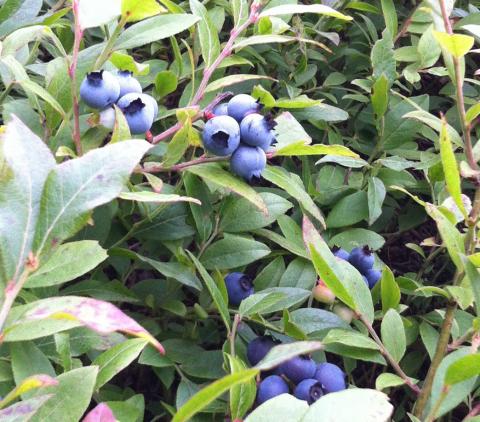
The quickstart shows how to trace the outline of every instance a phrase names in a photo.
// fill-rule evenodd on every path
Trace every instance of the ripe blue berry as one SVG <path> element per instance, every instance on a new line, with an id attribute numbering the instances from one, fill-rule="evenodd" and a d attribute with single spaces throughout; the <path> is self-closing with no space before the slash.
<path id="1" fill-rule="evenodd" d="M 129 93 L 142 93 L 142 88 L 138 80 L 132 76 L 132 72 L 124 70 L 118 70 L 116 76 L 120 86 L 120 93 L 119 97 L 123 97 L 125 95 Z"/>
<path id="2" fill-rule="evenodd" d="M 311 404 L 318 400 L 323 394 L 321 383 L 316 379 L 305 379 L 299 383 L 296 387 L 294 391 L 294 396 L 297 398 L 308 402 L 308 404 Z"/>
<path id="3" fill-rule="evenodd" d="M 257 112 L 261 109 L 261 105 L 251 96 L 246 94 L 240 94 L 231 98 L 228 104 L 228 115 L 232 117 L 240 123 L 246 115 Z"/>
<path id="4" fill-rule="evenodd" d="M 230 304 L 237 306 L 241 303 L 241 301 L 254 293 L 253 285 L 251 279 L 244 274 L 238 272 L 228 273 L 225 279 L 225 283 L 227 291 Z"/>
<path id="5" fill-rule="evenodd" d="M 141 134 L 147 132 L 152 126 L 154 118 L 154 107 L 150 100 L 143 94 L 130 93 L 120 98 L 117 103 L 124 114 L 132 134 Z"/>
<path id="6" fill-rule="evenodd" d="M 240 143 L 240 129 L 238 124 L 231 116 L 216 116 L 206 122 L 202 136 L 204 147 L 212 153 L 221 156 L 226 156 L 232 154 L 238 147 Z"/>
<path id="7" fill-rule="evenodd" d="M 374 269 L 369 269 L 365 274 L 365 276 L 368 281 L 368 283 L 371 290 L 377 283 L 381 278 L 382 274 L 380 270 Z"/>
<path id="8" fill-rule="evenodd" d="M 228 115 L 228 104 L 226 103 L 220 103 L 213 109 L 213 113 L 215 116 Z"/>
<path id="9" fill-rule="evenodd" d="M 255 177 L 259 178 L 266 165 L 266 156 L 264 151 L 258 147 L 252 147 L 244 145 L 240 145 L 232 155 L 230 161 L 230 167 L 232 172 L 248 181 Z"/>
<path id="10" fill-rule="evenodd" d="M 317 367 L 314 378 L 319 381 L 322 385 L 323 391 L 326 393 L 337 392 L 346 389 L 345 374 L 337 365 L 325 362 L 317 365 Z"/>
<path id="11" fill-rule="evenodd" d="M 363 274 L 370 269 L 373 268 L 374 262 L 374 257 L 371 250 L 366 246 L 362 248 L 358 247 L 353 249 L 350 254 L 349 261 L 355 267 Z"/>
<path id="12" fill-rule="evenodd" d="M 261 404 L 277 396 L 282 394 L 289 393 L 289 389 L 287 384 L 280 376 L 276 375 L 272 375 L 267 377 L 258 385 L 257 394 L 257 404 Z"/>
<path id="13" fill-rule="evenodd" d="M 261 148 L 266 152 L 275 140 L 274 134 L 272 130 L 277 123 L 271 118 L 263 116 L 257 113 L 253 113 L 248 115 L 241 121 L 240 128 L 241 138 L 243 142 L 251 146 L 257 146 Z"/>
<path id="14" fill-rule="evenodd" d="M 337 248 L 339 249 L 334 250 L 333 255 L 343 260 L 348 261 L 350 257 L 350 254 L 345 250 L 341 248 Z"/>
<path id="15" fill-rule="evenodd" d="M 120 86 L 117 79 L 108 71 L 101 70 L 89 73 L 82 82 L 80 88 L 80 98 L 89 106 L 96 109 L 103 109 L 116 102 L 120 93 Z"/>
<path id="16" fill-rule="evenodd" d="M 294 383 L 297 384 L 303 380 L 314 377 L 316 369 L 316 364 L 310 357 L 306 356 L 297 356 L 283 363 L 280 367 L 281 372 Z"/>
<path id="17" fill-rule="evenodd" d="M 264 358 L 271 348 L 275 346 L 276 344 L 272 338 L 266 336 L 262 336 L 254 339 L 255 340 L 250 341 L 247 347 L 247 357 L 251 365 L 254 366 Z"/>

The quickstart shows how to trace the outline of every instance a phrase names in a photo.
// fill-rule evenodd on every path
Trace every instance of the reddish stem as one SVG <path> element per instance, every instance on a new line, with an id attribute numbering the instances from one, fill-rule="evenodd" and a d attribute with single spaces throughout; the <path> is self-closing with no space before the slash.
<path id="1" fill-rule="evenodd" d="M 251 5 L 250 10 L 250 14 L 247 20 L 242 24 L 231 31 L 229 39 L 218 56 L 213 63 L 205 68 L 202 79 L 196 93 L 189 106 L 196 106 L 201 101 L 205 94 L 205 91 L 212 75 L 226 57 L 228 57 L 232 52 L 234 43 L 240 34 L 250 26 L 250 25 L 258 20 L 261 4 L 255 1 Z M 180 123 L 176 123 L 176 124 L 153 138 L 153 145 L 167 138 L 180 130 L 182 126 Z M 202 117 L 197 115 L 195 121 Z"/>
<path id="2" fill-rule="evenodd" d="M 71 80 L 71 87 L 73 106 L 74 123 L 73 134 L 73 139 L 75 146 L 77 155 L 82 155 L 81 135 L 79 117 L 79 103 L 77 91 L 77 85 L 76 70 L 77 68 L 80 45 L 83 35 L 83 30 L 81 29 L 78 14 L 79 14 L 78 5 L 78 0 L 73 0 L 73 5 L 72 9 L 74 17 L 74 42 L 72 56 L 72 60 L 69 66 L 68 72 Z"/>

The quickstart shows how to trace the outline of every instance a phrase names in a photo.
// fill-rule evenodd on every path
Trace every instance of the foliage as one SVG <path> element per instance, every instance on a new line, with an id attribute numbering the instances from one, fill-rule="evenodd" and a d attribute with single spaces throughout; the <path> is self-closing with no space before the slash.
<path id="1" fill-rule="evenodd" d="M 478 224 L 480 217 L 479 87 L 476 57 L 480 33 L 480 2 L 473 0 L 387 0 L 299 2 L 295 0 L 174 1 L 168 0 L 5 0 L 0 3 L 0 65 L 2 125 L 0 141 L 0 421 L 97 421 L 185 420 L 308 421 L 432 421 L 436 419 L 474 421 L 479 410 L 480 267 Z M 204 153 L 200 134 L 214 107 L 237 93 L 251 93 L 275 120 L 276 145 L 267 152 L 268 164 L 260 179 L 248 184 L 229 172 L 228 158 Z M 147 135 L 132 138 L 122 111 L 115 107 L 113 131 L 101 126 L 99 116 L 79 100 L 79 86 L 87 73 L 98 69 L 130 71 L 159 104 L 159 115 Z M 311 406 L 290 396 L 280 396 L 255 407 L 256 379 L 289 359 L 304 354 L 337 363 L 347 372 L 348 390 L 326 395 Z M 334 257 L 333 247 L 350 250 L 367 245 L 375 254 L 375 268 L 383 270 L 380 282 L 370 291 L 355 267 Z M 229 305 L 224 275 L 237 270 L 252 277 L 256 292 L 237 307 Z M 245 353 L 248 342 L 265 333 L 282 342 L 253 368 Z M 313 290 L 319 277 L 337 298 L 333 304 L 315 302 Z"/>

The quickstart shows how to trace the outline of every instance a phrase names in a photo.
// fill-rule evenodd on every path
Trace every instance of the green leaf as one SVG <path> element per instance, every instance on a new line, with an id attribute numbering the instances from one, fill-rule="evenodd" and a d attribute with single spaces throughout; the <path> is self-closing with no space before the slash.
<path id="1" fill-rule="evenodd" d="M 256 384 L 255 379 L 252 378 L 249 382 L 235 385 L 230 390 L 230 410 L 232 419 L 238 419 L 243 418 L 250 409 L 254 403 L 256 394 Z M 237 373 L 247 369 L 246 365 L 242 360 L 234 356 L 228 355 L 227 354 L 232 374 Z"/>
<path id="2" fill-rule="evenodd" d="M 396 309 L 400 302 L 401 294 L 400 289 L 398 285 L 392 272 L 388 266 L 384 266 L 383 269 L 381 281 L 380 283 L 381 287 L 382 310 L 385 314 L 389 309 Z"/>
<path id="3" fill-rule="evenodd" d="M 303 183 L 300 178 L 296 174 L 288 172 L 282 168 L 268 165 L 261 175 L 267 180 L 283 189 L 299 202 L 302 207 L 319 222 L 325 227 L 325 223 L 320 210 L 305 190 Z"/>
<path id="4" fill-rule="evenodd" d="M 81 28 L 84 29 L 100 26 L 109 22 L 121 14 L 121 4 L 122 0 L 105 0 L 100 3 L 95 0 L 81 0 L 78 5 L 79 11 L 78 16 Z"/>
<path id="5" fill-rule="evenodd" d="M 381 390 L 388 388 L 400 386 L 404 384 L 405 384 L 405 382 L 402 378 L 397 375 L 390 373 L 381 373 L 377 378 L 375 384 L 375 388 L 380 391 Z"/>
<path id="6" fill-rule="evenodd" d="M 466 119 L 468 123 L 472 123 L 480 114 L 480 103 L 476 103 L 467 110 L 466 115 Z"/>
<path id="7" fill-rule="evenodd" d="M 327 104 L 320 104 L 318 105 L 295 111 L 293 113 L 295 117 L 301 120 L 311 120 L 316 121 L 335 122 L 339 122 L 347 120 L 349 116 L 348 112 L 337 107 L 332 106 Z"/>
<path id="8" fill-rule="evenodd" d="M 189 202 L 201 205 L 200 201 L 194 198 L 182 196 L 174 194 L 164 194 L 148 191 L 137 191 L 135 192 L 121 192 L 118 197 L 125 200 L 140 202 L 153 203 L 160 203 L 158 204 L 166 203 Z"/>
<path id="9" fill-rule="evenodd" d="M 355 247 L 367 245 L 370 249 L 376 250 L 380 249 L 385 243 L 384 238 L 375 232 L 373 231 L 360 228 L 356 228 L 352 229 L 348 229 L 336 235 L 329 240 L 329 245 L 334 246 L 338 246 L 343 248 L 349 250 L 353 249 Z"/>
<path id="10" fill-rule="evenodd" d="M 443 119 L 439 142 L 440 146 L 440 152 L 447 190 L 449 192 L 458 208 L 465 218 L 467 218 L 467 214 L 462 199 L 461 183 L 459 170 L 451 142 L 447 132 L 446 121 Z"/>
<path id="11" fill-rule="evenodd" d="M 196 16 L 187 14 L 170 14 L 155 16 L 142 21 L 131 26 L 121 33 L 115 44 L 115 50 L 131 49 L 137 47 L 163 39 L 167 38 L 185 30 L 195 24 L 200 19 Z"/>
<path id="12" fill-rule="evenodd" d="M 461 271 L 463 270 L 463 265 L 459 254 L 465 254 L 465 248 L 463 240 L 463 237 L 452 222 L 440 211 L 440 209 L 432 204 L 425 204 L 425 208 L 430 217 L 436 222 L 439 232 L 452 260 L 458 269 Z"/>
<path id="13" fill-rule="evenodd" d="M 256 75 L 252 74 L 234 74 L 220 78 L 212 82 L 206 87 L 205 92 L 206 93 L 217 91 L 233 85 L 247 81 L 263 79 L 264 80 L 269 80 L 276 81 L 272 78 L 267 76 Z"/>
<path id="14" fill-rule="evenodd" d="M 275 156 L 295 156 L 318 155 L 331 155 L 351 157 L 358 157 L 358 155 L 345 146 L 337 145 L 327 145 L 321 144 L 307 145 L 303 142 L 296 143 L 291 143 L 282 147 L 281 145 L 275 152 Z"/>
<path id="15" fill-rule="evenodd" d="M 352 17 L 343 14 L 330 7 L 323 5 L 313 4 L 315 5 L 308 5 L 286 4 L 268 8 L 261 12 L 260 17 L 269 16 L 289 15 L 292 14 L 313 13 L 328 16 L 335 17 L 335 18 L 348 21 L 352 20 Z"/>
<path id="16" fill-rule="evenodd" d="M 393 0 L 381 0 L 382 11 L 384 16 L 385 24 L 387 29 L 392 36 L 395 37 L 397 33 L 398 23 L 397 13 L 396 11 L 395 4 Z"/>
<path id="17" fill-rule="evenodd" d="M 189 251 L 186 251 L 200 274 L 219 312 L 228 331 L 230 331 L 230 317 L 227 304 L 218 285 L 208 273 L 205 268 L 199 260 Z"/>
<path id="18" fill-rule="evenodd" d="M 109 60 L 117 69 L 122 70 L 127 70 L 131 72 L 135 75 L 139 75 L 143 76 L 148 74 L 150 71 L 150 65 L 136 62 L 132 56 L 130 55 L 118 52 L 113 52 Z"/>
<path id="19" fill-rule="evenodd" d="M 317 100 L 311 99 L 305 95 L 301 95 L 301 96 L 293 98 L 281 98 L 275 101 L 275 103 L 271 106 L 274 107 L 292 109 L 304 108 L 313 106 L 321 104 L 322 100 Z"/>
<path id="20" fill-rule="evenodd" d="M 369 212 L 369 205 L 367 193 L 364 191 L 359 191 L 343 198 L 334 205 L 327 218 L 326 223 L 328 228 L 335 228 L 349 226 L 368 218 Z"/>
<path id="21" fill-rule="evenodd" d="M 65 162 L 55 167 L 50 173 L 45 184 L 35 235 L 33 250 L 40 255 L 67 238 L 72 236 L 86 224 L 93 208 L 111 201 L 120 193 L 129 175 L 145 153 L 152 146 L 145 141 L 133 140 L 113 144 L 89 152 L 80 158 Z M 57 192 L 63 192 L 60 198 Z"/>
<path id="22" fill-rule="evenodd" d="M 323 340 L 323 344 L 327 345 L 335 343 L 341 344 L 354 347 L 375 350 L 381 350 L 377 343 L 365 335 L 355 331 L 338 329 L 334 329 L 329 331 L 327 335 Z"/>
<path id="23" fill-rule="evenodd" d="M 316 335 L 321 335 L 332 329 L 337 328 L 348 329 L 349 327 L 347 323 L 334 313 L 322 309 L 314 308 L 303 308 L 292 311 L 290 314 L 290 320 L 294 323 L 306 334 L 312 338 Z"/>
<path id="24" fill-rule="evenodd" d="M 472 257 L 466 257 L 463 255 L 459 255 L 462 260 L 465 271 L 467 277 L 474 296 L 475 302 L 475 310 L 477 317 L 480 315 L 480 274 L 478 270 L 475 265 L 473 265 L 470 259 Z"/>
<path id="25" fill-rule="evenodd" d="M 239 384 L 248 382 L 258 374 L 258 369 L 247 369 L 226 376 L 214 382 L 193 395 L 180 409 L 178 409 L 171 422 L 182 422 L 190 419 L 194 415 L 199 412 L 221 395 L 233 387 Z"/>
<path id="26" fill-rule="evenodd" d="M 36 375 L 32 375 L 22 380 L 21 382 L 17 383 L 17 386 L 7 394 L 0 401 L 0 408 L 4 407 L 11 402 L 23 395 L 27 393 L 40 388 L 44 388 L 48 386 L 57 385 L 58 383 L 55 379 L 48 375 L 42 374 L 38 374 Z"/>
<path id="27" fill-rule="evenodd" d="M 226 232 L 233 233 L 245 232 L 261 228 L 269 225 L 275 221 L 293 207 L 292 203 L 280 196 L 269 192 L 262 192 L 260 195 L 268 210 L 268 214 L 263 213 L 254 206 L 251 202 L 244 198 L 229 197 L 222 209 L 220 224 L 221 229 Z"/>
<path id="28" fill-rule="evenodd" d="M 377 119 L 382 118 L 385 114 L 388 108 L 389 96 L 389 90 L 388 81 L 384 73 L 373 83 L 371 99 L 373 109 Z"/>
<path id="29" fill-rule="evenodd" d="M 129 126 L 124 114 L 117 105 L 114 105 L 115 117 L 115 121 L 114 123 L 112 136 L 109 144 L 111 144 L 122 141 L 126 140 L 131 139 L 131 136 Z"/>
<path id="30" fill-rule="evenodd" d="M 402 319 L 398 313 L 398 312 L 393 309 L 389 309 L 383 317 L 381 325 L 381 332 L 382 342 L 395 361 L 399 362 L 405 354 L 406 348 L 406 338 L 405 331 Z"/>
<path id="31" fill-rule="evenodd" d="M 371 177 L 368 181 L 368 200 L 369 220 L 369 225 L 371 225 L 381 216 L 382 212 L 382 206 L 385 199 L 386 194 L 386 190 L 384 185 L 382 181 L 376 177 Z"/>
<path id="32" fill-rule="evenodd" d="M 377 41 L 374 45 L 371 52 L 371 58 L 373 70 L 373 75 L 376 80 L 380 78 L 383 74 L 387 79 L 390 87 L 396 79 L 396 63 L 393 51 L 393 40 L 387 36 Z"/>
<path id="33" fill-rule="evenodd" d="M 135 359 L 136 359 L 148 343 L 143 339 L 129 339 L 112 347 L 98 356 L 92 363 L 92 365 L 97 365 L 99 369 L 95 385 L 95 390 L 99 389 L 118 373 L 125 368 Z"/>
<path id="34" fill-rule="evenodd" d="M 312 140 L 303 127 L 290 112 L 283 112 L 275 118 L 276 125 L 274 129 L 275 138 L 277 142 L 276 149 L 277 153 L 284 148 L 290 145 L 295 145 L 299 144 L 306 145 L 311 144 Z"/>
<path id="35" fill-rule="evenodd" d="M 350 389 L 331 394 L 327 394 L 311 405 L 307 413 L 301 420 L 301 422 L 314 422 L 328 420 L 334 415 L 335 422 L 368 421 L 383 422 L 389 421 L 394 409 L 390 403 L 387 395 L 376 390 L 364 389 Z"/>
<path id="36" fill-rule="evenodd" d="M 176 74 L 169 70 L 165 70 L 158 73 L 155 78 L 155 91 L 161 98 L 173 92 L 177 89 L 178 83 L 178 79 Z"/>
<path id="37" fill-rule="evenodd" d="M 45 143 L 25 126 L 17 117 L 13 116 L 0 138 L 0 264 L 0 285 L 4 287 L 9 280 L 16 280 L 20 275 L 28 255 L 31 250 L 36 224 L 40 210 L 40 200 L 44 183 L 50 171 L 55 165 L 54 158 Z"/>
<path id="38" fill-rule="evenodd" d="M 51 393 L 55 395 L 55 399 L 47 402 L 35 415 L 31 420 L 33 422 L 47 421 L 52 422 L 75 422 L 81 419 L 82 414 L 86 411 L 91 400 L 98 371 L 98 367 L 94 366 L 86 366 L 62 374 L 57 377 L 58 385 L 43 389 L 41 393 Z"/>
<path id="39" fill-rule="evenodd" d="M 156 0 L 122 0 L 122 6 L 121 13 L 123 18 L 126 18 L 126 22 L 134 22 L 138 21 L 157 15 L 157 14 L 166 12 L 166 9 L 159 5 Z"/>
<path id="40" fill-rule="evenodd" d="M 201 19 L 197 23 L 198 29 L 198 34 L 203 58 L 207 69 L 215 60 L 220 52 L 220 44 L 217 31 L 205 6 L 198 0 L 189 0 L 190 8 L 193 14 Z"/>
<path id="41" fill-rule="evenodd" d="M 74 279 L 81 276 L 94 268 L 108 257 L 106 251 L 101 247 L 97 241 L 89 240 L 80 241 L 67 243 L 57 248 L 45 263 L 44 263 L 27 279 L 25 287 L 32 288 L 51 286 L 60 284 Z"/>
<path id="42" fill-rule="evenodd" d="M 444 382 L 447 385 L 453 385 L 467 380 L 480 375 L 480 354 L 476 353 L 475 354 L 467 355 L 460 358 L 449 365 L 446 372 Z"/>
<path id="43" fill-rule="evenodd" d="M 458 59 L 464 56 L 469 52 L 472 47 L 474 43 L 474 37 L 462 34 L 449 34 L 444 32 L 434 31 L 433 33 L 435 38 L 441 47 L 445 48 L 448 52 Z"/>
<path id="44" fill-rule="evenodd" d="M 186 171 L 194 174 L 208 181 L 228 189 L 242 196 L 251 202 L 263 212 L 267 212 L 266 206 L 260 195 L 251 187 L 243 181 L 235 177 L 230 173 L 221 168 L 219 165 L 212 163 L 195 166 L 187 167 Z"/>
<path id="45" fill-rule="evenodd" d="M 164 157 L 164 161 L 162 162 L 162 166 L 166 168 L 170 167 L 177 163 L 182 158 L 190 144 L 190 135 L 192 127 L 191 119 L 187 117 L 186 121 L 182 125 L 179 131 L 177 131 L 170 142 L 168 143 L 167 150 Z"/>
<path id="46" fill-rule="evenodd" d="M 224 239 L 219 240 L 208 247 L 200 260 L 207 269 L 229 269 L 238 267 L 249 264 L 266 256 L 272 251 L 264 244 L 248 238 L 234 235 L 225 235 Z"/>
<path id="47" fill-rule="evenodd" d="M 307 402 L 296 398 L 290 394 L 282 394 L 268 400 L 253 410 L 244 421 L 247 422 L 268 422 L 272 420 L 295 422 L 299 422 L 303 420 L 303 416 L 307 413 L 309 406 Z"/>
<path id="48" fill-rule="evenodd" d="M 296 356 L 313 352 L 319 350 L 323 347 L 322 343 L 315 341 L 305 341 L 301 342 L 286 343 L 273 347 L 267 354 L 267 355 L 254 367 L 262 371 L 270 370 L 276 367 L 280 364 Z"/>

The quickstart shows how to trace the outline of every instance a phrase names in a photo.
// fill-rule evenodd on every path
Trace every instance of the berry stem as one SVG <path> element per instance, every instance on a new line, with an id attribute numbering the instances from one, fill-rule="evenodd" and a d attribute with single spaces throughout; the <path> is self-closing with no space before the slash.
<path id="1" fill-rule="evenodd" d="M 253 1 L 250 8 L 250 14 L 247 20 L 240 25 L 234 28 L 231 32 L 228 40 L 220 53 L 212 64 L 204 69 L 203 76 L 199 86 L 189 106 L 196 106 L 201 101 L 205 94 L 205 91 L 212 75 L 226 57 L 232 54 L 234 44 L 239 35 L 245 31 L 249 26 L 258 20 L 259 12 L 262 6 L 259 2 Z M 169 137 L 181 129 L 182 125 L 183 124 L 177 123 L 176 124 L 153 138 L 153 145 Z M 196 120 L 202 117 L 200 115 Z"/>
<path id="2" fill-rule="evenodd" d="M 400 366 L 391 355 L 386 348 L 370 322 L 362 315 L 360 315 L 359 318 L 363 323 L 366 327 L 371 336 L 375 342 L 379 346 L 381 354 L 383 355 L 397 374 L 399 376 L 403 379 L 405 383 L 414 393 L 419 394 L 421 391 L 419 387 L 413 383 L 410 379 L 405 373 Z"/>
<path id="3" fill-rule="evenodd" d="M 79 116 L 79 102 L 77 90 L 77 81 L 76 74 L 80 45 L 83 35 L 83 31 L 80 25 L 79 19 L 78 0 L 73 0 L 72 10 L 74 17 L 74 42 L 71 63 L 70 61 L 68 71 L 71 82 L 71 89 L 73 108 L 74 125 L 72 135 L 76 150 L 78 156 L 82 155 L 82 149 Z"/>

